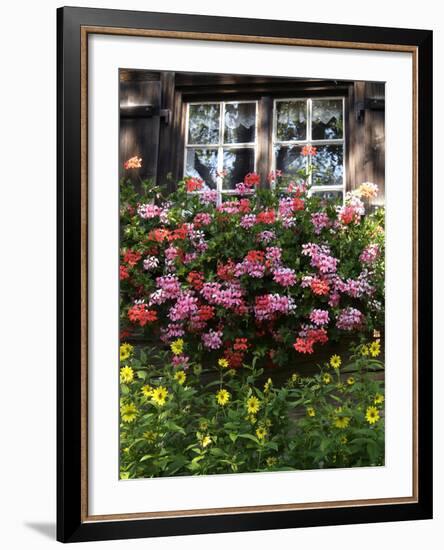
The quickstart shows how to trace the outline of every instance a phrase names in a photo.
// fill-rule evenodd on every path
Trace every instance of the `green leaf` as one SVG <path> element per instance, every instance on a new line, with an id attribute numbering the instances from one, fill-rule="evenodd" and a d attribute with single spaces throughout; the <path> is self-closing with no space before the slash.
<path id="1" fill-rule="evenodd" d="M 170 421 L 166 421 L 165 423 L 165 427 L 170 431 L 176 432 L 180 433 L 184 435 L 186 434 L 185 429 L 180 426 L 175 423 L 176 422 Z"/>
<path id="2" fill-rule="evenodd" d="M 153 458 L 154 455 L 148 454 L 146 455 L 144 455 L 139 461 L 139 462 L 143 462 L 151 458 Z"/>
<path id="3" fill-rule="evenodd" d="M 237 437 L 241 438 L 248 439 L 260 445 L 260 442 L 257 437 L 256 437 L 251 434 L 239 434 L 239 436 Z"/>

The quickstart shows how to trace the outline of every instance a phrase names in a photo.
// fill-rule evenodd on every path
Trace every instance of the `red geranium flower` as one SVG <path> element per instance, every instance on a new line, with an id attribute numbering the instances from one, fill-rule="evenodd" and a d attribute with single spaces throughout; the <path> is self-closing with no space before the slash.
<path id="1" fill-rule="evenodd" d="M 263 263 L 265 258 L 265 253 L 262 251 L 256 250 L 253 250 L 249 251 L 246 257 L 247 260 L 254 263 Z"/>
<path id="2" fill-rule="evenodd" d="M 204 184 L 203 180 L 199 178 L 192 177 L 187 179 L 186 178 L 185 183 L 187 192 L 193 192 L 202 189 L 202 188 Z"/>
<path id="3" fill-rule="evenodd" d="M 156 228 L 158 229 L 151 230 L 148 235 L 148 240 L 153 240 L 160 243 L 161 242 L 168 239 L 169 235 L 169 230 L 162 228 Z"/>
<path id="4" fill-rule="evenodd" d="M 259 223 L 270 224 L 274 223 L 276 218 L 274 210 L 266 210 L 264 211 L 259 213 L 256 217 L 256 223 Z"/>
<path id="5" fill-rule="evenodd" d="M 260 184 L 260 178 L 258 174 L 254 172 L 245 175 L 244 180 L 244 184 L 248 187 L 253 187 Z"/>
<path id="6" fill-rule="evenodd" d="M 157 312 L 154 310 L 150 310 L 146 304 L 136 304 L 129 309 L 128 313 L 128 317 L 130 321 L 134 323 L 138 323 L 142 327 L 157 320 Z"/>
<path id="7" fill-rule="evenodd" d="M 219 263 L 217 269 L 217 274 L 219 278 L 225 281 L 228 281 L 233 279 L 234 277 L 235 263 L 230 259 L 229 258 L 226 264 Z"/>
<path id="8" fill-rule="evenodd" d="M 207 321 L 213 318 L 215 314 L 214 311 L 214 307 L 205 305 L 201 306 L 200 306 L 197 313 L 201 321 Z"/>
<path id="9" fill-rule="evenodd" d="M 309 329 L 307 332 L 307 338 L 315 343 L 318 342 L 324 344 L 328 342 L 328 338 L 326 330 L 323 328 L 317 328 L 315 329 Z"/>
<path id="10" fill-rule="evenodd" d="M 120 265 L 120 269 L 119 276 L 120 280 L 125 280 L 129 278 L 129 276 L 128 267 L 124 266 L 125 265 Z"/>
<path id="11" fill-rule="evenodd" d="M 131 267 L 135 266 L 137 263 L 141 258 L 142 257 L 140 253 L 136 251 L 129 250 L 124 254 L 123 261 L 126 263 Z"/>
<path id="12" fill-rule="evenodd" d="M 196 290 L 201 290 L 203 286 L 204 278 L 202 273 L 194 271 L 192 271 L 188 274 L 187 279 L 188 283 Z"/>
<path id="13" fill-rule="evenodd" d="M 305 204 L 304 200 L 303 200 L 298 197 L 294 197 L 293 200 L 293 210 L 296 211 L 304 210 L 305 206 Z"/>
<path id="14" fill-rule="evenodd" d="M 239 212 L 245 214 L 249 213 L 251 209 L 251 204 L 249 199 L 245 198 L 239 200 Z"/>
<path id="15" fill-rule="evenodd" d="M 313 347 L 314 341 L 311 339 L 297 338 L 296 342 L 293 345 L 296 351 L 300 352 L 301 353 L 307 353 L 312 354 L 314 350 L 313 351 Z"/>
<path id="16" fill-rule="evenodd" d="M 227 349 L 224 353 L 224 358 L 228 360 L 230 367 L 235 369 L 241 367 L 243 363 L 244 355 L 242 352 L 234 351 Z"/>
<path id="17" fill-rule="evenodd" d="M 330 289 L 328 282 L 320 279 L 313 279 L 310 284 L 311 289 L 315 295 L 327 295 Z"/>
<path id="18" fill-rule="evenodd" d="M 188 228 L 187 224 L 182 224 L 180 227 L 174 230 L 169 234 L 168 239 L 169 241 L 180 240 L 184 240 L 187 236 L 188 232 Z"/>
<path id="19" fill-rule="evenodd" d="M 233 348 L 236 351 L 247 351 L 249 346 L 247 338 L 236 338 L 234 343 Z"/>
<path id="20" fill-rule="evenodd" d="M 357 219 L 356 213 L 354 208 L 350 206 L 345 206 L 339 215 L 340 221 L 346 225 L 358 220 Z"/>
<path id="21" fill-rule="evenodd" d="M 313 146 L 309 145 L 305 145 L 302 149 L 301 153 L 302 153 L 303 156 L 315 156 L 317 153 L 317 148 Z"/>

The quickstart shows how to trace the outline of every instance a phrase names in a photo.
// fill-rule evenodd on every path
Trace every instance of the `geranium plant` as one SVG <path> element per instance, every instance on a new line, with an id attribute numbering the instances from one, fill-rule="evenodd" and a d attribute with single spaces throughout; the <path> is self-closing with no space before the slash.
<path id="1" fill-rule="evenodd" d="M 356 442 L 342 453 L 334 428 L 368 430 L 372 425 L 369 414 L 381 425 L 379 412 L 369 400 L 382 393 L 381 383 L 363 379 L 356 385 L 343 383 L 339 374 L 331 386 L 332 374 L 320 372 L 302 381 L 297 388 L 287 385 L 267 391 L 262 387 L 264 367 L 281 367 L 296 372 L 301 357 L 309 356 L 329 342 L 339 344 L 354 337 L 354 353 L 375 331 L 382 332 L 384 315 L 384 209 L 366 213 L 366 200 L 376 196 L 378 187 L 368 182 L 347 194 L 343 203 L 329 201 L 309 192 L 306 171 L 288 176 L 272 172 L 267 185 L 253 172 L 236 186 L 235 194 L 219 203 L 217 191 L 210 189 L 198 178 L 188 177 L 179 182 L 176 191 L 168 195 L 150 182 L 121 181 L 120 203 L 121 226 L 120 297 L 121 337 L 123 344 L 121 350 L 123 476 L 170 475 L 177 473 L 210 473 L 279 467 L 320 467 L 327 465 L 380 464 L 382 431 L 365 437 L 365 453 Z M 295 425 L 291 410 L 305 409 L 290 447 L 284 441 Z M 188 427 L 178 419 L 184 412 L 195 419 Z M 137 170 L 142 159 L 129 160 L 126 169 Z M 242 458 L 229 458 L 238 449 L 242 438 Z M 146 346 L 136 360 L 133 345 Z M 201 368 L 214 374 L 201 380 Z M 154 449 L 139 456 L 149 441 Z M 351 361 L 361 373 L 362 364 Z M 304 154 L 317 154 L 313 147 Z M 343 388 L 343 396 L 337 394 L 338 386 Z"/>

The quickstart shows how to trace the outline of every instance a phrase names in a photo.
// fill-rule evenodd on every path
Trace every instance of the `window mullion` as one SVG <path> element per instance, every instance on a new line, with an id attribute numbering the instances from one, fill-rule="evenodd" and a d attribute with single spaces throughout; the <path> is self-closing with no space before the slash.
<path id="1" fill-rule="evenodd" d="M 312 100 L 311 98 L 307 100 L 307 140 L 310 145 L 311 145 L 312 141 Z M 308 186 L 311 187 L 312 183 L 312 177 L 311 170 L 310 170 Z M 309 157 L 308 155 L 307 162 L 310 168 L 311 168 L 312 163 L 312 159 L 310 155 Z"/>
<path id="2" fill-rule="evenodd" d="M 217 184 L 217 190 L 218 194 L 217 199 L 217 203 L 219 206 L 222 202 L 222 195 L 223 175 L 222 177 L 223 169 L 223 152 L 224 130 L 225 108 L 225 102 L 221 102 L 220 105 L 219 135 L 218 158 L 217 167 L 218 165 L 218 173 L 216 178 Z"/>

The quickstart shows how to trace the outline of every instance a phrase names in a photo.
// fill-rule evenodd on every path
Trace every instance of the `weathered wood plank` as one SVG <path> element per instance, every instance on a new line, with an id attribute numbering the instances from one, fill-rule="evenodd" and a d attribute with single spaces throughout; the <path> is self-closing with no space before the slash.
<path id="1" fill-rule="evenodd" d="M 123 165 L 128 158 L 136 155 L 143 158 L 142 167 L 136 176 L 142 179 L 157 179 L 157 160 L 159 148 L 159 130 L 160 120 L 159 113 L 146 118 L 128 118 L 120 117 L 120 127 L 119 138 L 120 142 L 119 155 L 119 177 L 132 177 L 132 173 L 125 173 Z M 157 113 L 160 107 L 161 90 L 159 81 L 122 81 L 120 85 L 120 103 L 122 107 L 130 105 L 152 105 Z"/>

